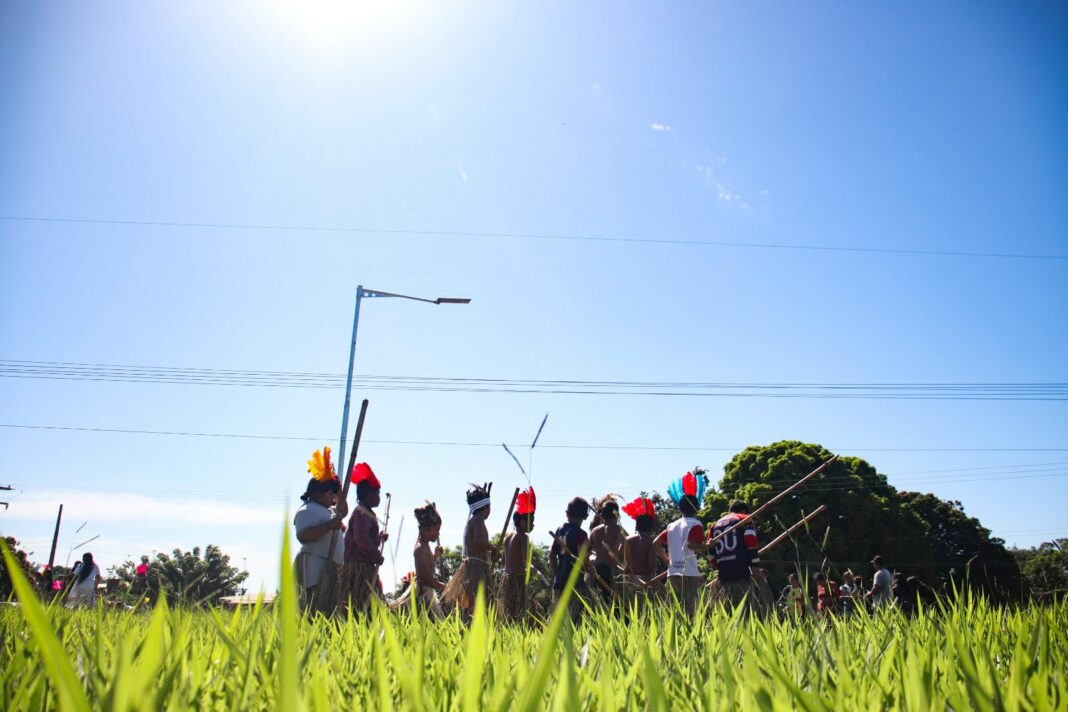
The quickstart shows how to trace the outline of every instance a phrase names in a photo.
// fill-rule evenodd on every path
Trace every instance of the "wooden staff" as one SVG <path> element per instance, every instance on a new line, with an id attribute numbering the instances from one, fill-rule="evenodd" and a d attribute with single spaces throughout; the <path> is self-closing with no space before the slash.
<path id="1" fill-rule="evenodd" d="M 550 530 L 550 534 L 556 542 L 564 551 L 568 555 L 572 556 L 573 560 L 573 565 L 578 563 L 578 558 L 568 547 L 564 538 L 558 537 L 554 531 Z M 595 568 L 591 565 L 585 570 L 590 574 L 608 591 L 614 591 L 614 588 L 603 579 L 597 572 Z M 589 558 L 585 562 L 589 564 Z"/>
<path id="2" fill-rule="evenodd" d="M 710 546 L 730 532 L 755 518 L 765 510 L 818 474 L 839 458 L 838 454 L 834 456 L 811 472 L 763 504 L 746 517 L 741 518 L 738 522 L 718 534 L 707 541 Z"/>
<path id="3" fill-rule="evenodd" d="M 505 537 L 507 534 L 508 526 L 512 516 L 517 500 L 519 494 L 521 490 L 520 487 L 516 487 L 509 507 L 506 516 L 500 539 L 501 551 L 501 555 L 503 559 L 504 552 L 503 550 Z"/>
<path id="4" fill-rule="evenodd" d="M 388 530 L 391 501 L 391 493 L 386 492 L 386 508 L 383 529 L 383 533 L 388 534 Z M 379 550 L 384 551 L 385 540 L 381 539 L 379 545 Z"/>
<path id="5" fill-rule="evenodd" d="M 826 505 L 820 505 L 818 508 L 801 519 L 759 550 L 758 555 L 762 556 L 771 549 L 789 536 L 798 529 L 806 524 L 828 509 Z"/>
<path id="6" fill-rule="evenodd" d="M 365 398 L 361 404 L 353 445 L 350 455 L 348 467 L 342 476 L 344 478 L 341 495 L 339 499 L 339 503 L 343 504 L 346 514 L 348 511 L 348 502 L 347 497 L 351 482 L 351 473 L 355 463 L 360 443 L 369 401 Z M 333 529 L 331 533 L 330 545 L 328 551 L 332 561 L 333 553 L 338 532 L 338 529 Z"/>

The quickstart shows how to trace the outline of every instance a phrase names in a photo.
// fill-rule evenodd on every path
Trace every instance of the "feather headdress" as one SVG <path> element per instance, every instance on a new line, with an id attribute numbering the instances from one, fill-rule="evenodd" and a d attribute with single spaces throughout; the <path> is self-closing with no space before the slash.
<path id="1" fill-rule="evenodd" d="M 324 446 L 321 452 L 319 449 L 314 452 L 311 460 L 307 461 L 308 471 L 316 481 L 325 481 L 337 479 L 336 473 L 332 463 L 330 455 L 331 451 L 329 446 Z"/>
<path id="2" fill-rule="evenodd" d="M 353 484 L 358 484 L 366 480 L 372 488 L 381 489 L 381 484 L 370 466 L 366 463 L 358 463 L 353 468 L 351 475 L 351 480 Z"/>
<path id="3" fill-rule="evenodd" d="M 414 514 L 420 529 L 426 529 L 431 527 L 440 525 L 442 522 L 441 518 L 436 508 L 436 504 L 426 499 L 425 506 L 416 508 Z"/>
<path id="4" fill-rule="evenodd" d="M 682 477 L 672 482 L 668 488 L 668 493 L 677 507 L 684 497 L 692 497 L 695 505 L 700 508 L 707 485 L 707 478 L 702 470 L 695 468 L 695 472 L 688 472 Z"/>
<path id="5" fill-rule="evenodd" d="M 529 514 L 533 514 L 536 510 L 536 495 L 533 486 L 524 491 L 521 491 L 517 497 L 515 513 L 521 516 Z"/>
<path id="6" fill-rule="evenodd" d="M 654 506 L 651 499 L 639 497 L 622 507 L 623 512 L 635 520 L 640 516 L 647 516 L 655 518 Z"/>

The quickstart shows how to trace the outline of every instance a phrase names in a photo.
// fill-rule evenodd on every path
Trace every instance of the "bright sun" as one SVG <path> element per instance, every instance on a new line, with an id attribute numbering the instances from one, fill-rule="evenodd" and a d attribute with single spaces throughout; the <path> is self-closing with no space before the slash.
<path id="1" fill-rule="evenodd" d="M 363 47 L 393 43 L 402 40 L 419 16 L 418 3 L 411 0 L 270 0 L 269 5 L 276 18 L 283 24 L 285 30 L 303 42 L 329 49 L 354 46 Z"/>

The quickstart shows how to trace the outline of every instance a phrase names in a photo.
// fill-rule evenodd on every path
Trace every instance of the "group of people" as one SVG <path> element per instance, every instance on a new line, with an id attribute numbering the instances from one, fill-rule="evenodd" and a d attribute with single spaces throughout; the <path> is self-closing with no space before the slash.
<path id="1" fill-rule="evenodd" d="M 874 571 L 870 587 L 866 587 L 864 579 L 847 569 L 842 575 L 842 582 L 839 584 L 822 571 L 816 572 L 811 579 L 815 590 L 813 597 L 808 594 L 797 573 L 789 573 L 787 585 L 783 588 L 777 601 L 779 609 L 784 615 L 802 617 L 809 615 L 823 616 L 840 615 L 851 615 L 862 610 L 875 610 L 892 606 L 907 614 L 915 612 L 917 605 L 929 605 L 937 598 L 933 590 L 916 576 L 904 576 L 897 572 L 892 574 L 881 555 L 877 555 L 871 561 Z"/>
<path id="2" fill-rule="evenodd" d="M 442 520 L 435 503 L 427 502 L 413 511 L 419 528 L 409 585 L 401 595 L 388 603 L 393 609 L 412 604 L 437 618 L 454 609 L 466 617 L 472 615 L 480 589 L 495 605 L 499 619 L 520 623 L 529 617 L 531 576 L 536 576 L 551 587 L 554 607 L 568 595 L 571 616 L 578 618 L 590 603 L 643 607 L 656 598 L 670 597 L 691 615 L 702 598 L 732 606 L 743 605 L 756 614 L 770 614 L 776 607 L 766 571 L 761 567 L 758 533 L 745 501 L 733 501 L 725 515 L 707 527 L 698 517 L 708 480 L 702 470 L 694 470 L 672 482 L 667 491 L 679 516 L 659 532 L 653 500 L 641 497 L 625 503 L 614 493 L 591 501 L 577 496 L 567 504 L 564 523 L 554 530 L 545 574 L 532 565 L 531 535 L 538 503 L 533 487 L 518 492 L 510 507 L 511 531 L 495 546 L 487 527 L 492 498 L 492 483 L 472 484 L 466 495 L 468 510 L 459 565 L 448 581 L 438 580 L 436 563 L 443 553 L 439 540 Z M 381 484 L 367 463 L 356 464 L 349 477 L 356 490 L 357 505 L 346 525 L 347 507 L 327 446 L 307 463 L 311 477 L 293 522 L 301 548 L 295 563 L 304 608 L 328 615 L 338 611 L 365 614 L 375 599 L 387 603 L 377 572 L 384 560 L 382 550 L 387 537 L 375 512 L 381 501 Z M 852 611 L 865 600 L 850 573 L 840 586 L 815 575 L 817 612 Z M 879 558 L 872 588 L 866 595 L 877 607 L 892 598 L 890 575 Z M 778 601 L 787 610 L 808 611 L 810 604 L 795 574 Z M 620 520 L 623 513 L 633 520 L 634 534 L 627 534 Z M 717 575 L 709 582 L 699 563 L 703 558 Z M 498 563 L 502 574 L 492 581 Z M 589 532 L 583 527 L 592 514 Z"/>

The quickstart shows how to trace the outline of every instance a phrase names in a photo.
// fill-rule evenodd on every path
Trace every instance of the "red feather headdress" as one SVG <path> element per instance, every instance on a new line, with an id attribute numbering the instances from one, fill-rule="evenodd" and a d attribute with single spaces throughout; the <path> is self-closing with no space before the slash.
<path id="1" fill-rule="evenodd" d="M 634 520 L 640 516 L 645 515 L 655 518 L 654 507 L 652 500 L 640 497 L 622 507 L 623 511 Z"/>
<path id="2" fill-rule="evenodd" d="M 353 484 L 358 484 L 366 480 L 373 488 L 380 489 L 381 484 L 370 466 L 366 463 L 358 463 L 353 468 L 351 476 L 351 480 Z"/>
<path id="3" fill-rule="evenodd" d="M 534 513 L 536 510 L 536 495 L 532 486 L 528 489 L 520 492 L 517 497 L 516 506 L 516 513 L 521 516 Z"/>
<path id="4" fill-rule="evenodd" d="M 311 460 L 307 461 L 308 471 L 316 481 L 324 481 L 337 479 L 336 473 L 332 463 L 330 455 L 331 451 L 329 446 L 324 446 L 321 452 L 317 450 L 314 452 Z"/>

